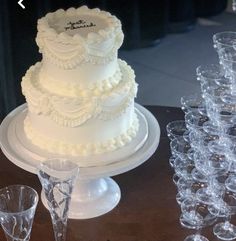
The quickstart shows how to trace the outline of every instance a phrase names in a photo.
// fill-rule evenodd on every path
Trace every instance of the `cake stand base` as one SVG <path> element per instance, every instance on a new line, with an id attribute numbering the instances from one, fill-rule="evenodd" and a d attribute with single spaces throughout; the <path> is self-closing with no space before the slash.
<path id="1" fill-rule="evenodd" d="M 119 203 L 121 196 L 120 189 L 118 185 L 113 179 L 109 178 L 98 178 L 98 179 L 78 181 L 76 185 L 75 184 L 75 189 L 72 195 L 69 214 L 69 218 L 74 219 L 86 219 L 100 216 L 110 211 Z M 49 207 L 43 191 L 41 194 L 41 199 L 45 207 Z"/>
<path id="2" fill-rule="evenodd" d="M 147 160 L 155 151 L 158 146 L 160 137 L 160 128 L 158 123 L 154 116 L 145 108 L 135 103 L 136 112 L 139 119 L 140 126 L 140 130 L 136 137 L 124 147 L 114 152 L 112 156 L 106 153 L 96 157 L 97 166 L 80 167 L 80 173 L 73 192 L 69 214 L 69 218 L 80 219 L 84 219 L 96 217 L 105 214 L 114 208 L 119 202 L 121 195 L 120 189 L 117 183 L 109 177 L 126 172 L 140 165 Z M 0 141 L 1 149 L 8 159 L 18 166 L 32 173 L 36 173 L 36 168 L 39 164 L 39 162 L 51 157 L 48 153 L 30 144 L 23 132 L 23 117 L 27 112 L 27 105 L 22 105 L 11 112 L 3 121 L 0 127 Z M 111 163 L 103 161 L 109 157 L 113 159 Z M 47 207 L 43 193 L 42 200 L 45 206 Z M 67 159 L 76 159 L 68 156 Z"/>

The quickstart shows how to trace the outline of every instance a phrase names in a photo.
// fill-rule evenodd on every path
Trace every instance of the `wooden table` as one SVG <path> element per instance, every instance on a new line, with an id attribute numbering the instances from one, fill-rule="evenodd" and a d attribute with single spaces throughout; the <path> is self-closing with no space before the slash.
<path id="1" fill-rule="evenodd" d="M 183 240 L 189 234 L 194 233 L 194 231 L 182 228 L 179 222 L 180 211 L 175 199 L 176 189 L 172 181 L 173 170 L 169 166 L 168 160 L 170 156 L 169 142 L 167 137 L 165 128 L 168 122 L 179 119 L 183 119 L 183 114 L 181 110 L 177 108 L 150 106 L 146 107 L 153 113 L 158 120 L 161 128 L 161 135 L 159 147 L 151 158 L 146 162 L 137 168 L 129 172 L 113 177 L 119 185 L 121 189 L 121 200 L 117 207 L 110 212 L 100 217 L 84 220 L 69 220 L 68 225 L 67 241 L 176 241 Z M 12 164 L 0 151 L 0 188 L 12 184 L 26 184 L 36 189 L 40 194 L 41 190 L 41 185 L 36 175 L 27 172 Z M 36 213 L 30 241 L 54 241 L 53 231 L 49 214 L 40 200 Z M 203 229 L 203 233 L 211 240 L 217 240 L 212 234 L 212 228 Z M 0 232 L 0 241 L 6 240 L 5 239 L 2 229 Z"/>

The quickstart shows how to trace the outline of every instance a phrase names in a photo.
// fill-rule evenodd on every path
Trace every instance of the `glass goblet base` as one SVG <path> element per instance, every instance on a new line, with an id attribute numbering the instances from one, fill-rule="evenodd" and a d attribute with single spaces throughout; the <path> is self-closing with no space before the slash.
<path id="1" fill-rule="evenodd" d="M 191 173 L 192 177 L 195 181 L 198 181 L 202 183 L 207 183 L 207 177 L 200 172 L 195 168 L 194 167 Z"/>
<path id="2" fill-rule="evenodd" d="M 190 235 L 185 238 L 184 241 L 209 241 L 207 238 L 201 235 L 197 234 L 192 234 L 194 235 Z"/>
<path id="3" fill-rule="evenodd" d="M 189 229 L 197 230 L 199 227 L 195 225 L 189 223 L 183 216 L 182 214 L 180 217 L 180 224 L 183 225 L 181 226 L 186 228 Z"/>
<path id="4" fill-rule="evenodd" d="M 217 237 L 218 238 L 222 240 L 232 240 L 236 239 L 236 226 L 228 222 L 223 222 L 216 224 L 213 228 L 213 232 Z"/>
<path id="5" fill-rule="evenodd" d="M 223 155 L 225 154 L 225 150 L 227 150 L 229 148 L 230 144 L 229 140 L 226 138 L 221 137 L 223 138 L 216 140 L 215 140 L 208 143 L 208 147 L 210 151 L 210 152 L 219 154 Z"/>
<path id="6" fill-rule="evenodd" d="M 213 195 L 210 191 L 209 188 L 205 187 L 201 188 L 196 192 L 196 195 L 197 199 L 203 203 L 208 205 L 213 203 L 214 201 Z"/>

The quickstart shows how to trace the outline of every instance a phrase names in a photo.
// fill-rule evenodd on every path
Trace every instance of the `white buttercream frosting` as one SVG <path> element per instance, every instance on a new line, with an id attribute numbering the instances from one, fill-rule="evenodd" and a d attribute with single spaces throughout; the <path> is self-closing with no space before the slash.
<path id="1" fill-rule="evenodd" d="M 95 65 L 88 62 L 79 65 L 72 69 L 62 69 L 57 66 L 49 61 L 44 60 L 42 62 L 42 66 L 40 72 L 40 81 L 42 86 L 49 90 L 53 92 L 55 85 L 63 87 L 67 86 L 66 89 L 71 88 L 78 90 L 78 88 L 86 89 L 101 86 L 105 81 L 109 83 L 116 78 L 114 75 L 120 73 L 119 66 L 119 61 L 115 59 L 105 64 L 97 64 Z M 53 84 L 54 86 L 49 86 Z"/>
<path id="2" fill-rule="evenodd" d="M 84 6 L 77 9 L 71 8 L 65 11 L 61 9 L 53 13 L 49 13 L 44 17 L 38 20 L 38 32 L 36 41 L 43 56 L 43 58 L 48 60 L 59 67 L 65 69 L 72 69 L 84 62 L 90 62 L 95 64 L 106 63 L 116 58 L 118 49 L 121 45 L 123 41 L 123 34 L 120 21 L 109 13 L 98 9 L 90 9 Z"/>
<path id="3" fill-rule="evenodd" d="M 34 114 L 29 116 L 25 119 L 24 128 L 26 135 L 33 143 L 41 148 L 53 153 L 58 153 L 64 155 L 80 156 L 85 156 L 103 153 L 113 151 L 127 144 L 136 136 L 139 126 L 138 117 L 131 111 L 123 114 L 123 116 L 113 121 L 105 122 L 101 120 L 90 120 L 88 124 L 78 128 L 72 128 L 70 129 L 58 126 L 55 127 L 52 121 L 44 117 L 37 118 Z"/>
<path id="4" fill-rule="evenodd" d="M 86 74 L 81 74 L 80 69 L 79 71 L 73 70 L 73 73 L 67 73 L 61 74 L 57 72 L 57 76 L 52 77 L 52 75 L 50 75 L 42 69 L 43 66 L 40 68 L 39 79 L 40 84 L 44 89 L 56 94 L 71 97 L 81 96 L 81 94 L 90 91 L 96 92 L 99 91 L 107 91 L 117 86 L 122 78 L 122 70 L 127 67 L 124 61 L 118 61 L 118 65 L 119 66 L 115 65 L 115 72 L 109 75 L 102 73 L 105 71 L 100 71 L 101 73 L 99 76 L 98 69 L 91 65 L 86 68 Z M 102 80 L 101 76 L 105 76 Z M 110 66 L 107 66 L 108 71 Z M 68 80 L 68 75 L 70 77 Z M 97 74 L 90 74 L 95 73 Z"/>
<path id="5" fill-rule="evenodd" d="M 59 10 L 53 13 L 49 13 L 38 21 L 38 32 L 36 41 L 43 56 L 42 61 L 31 66 L 22 80 L 22 90 L 28 104 L 28 113 L 24 123 L 24 132 L 33 144 L 51 153 L 78 156 L 88 156 L 113 151 L 129 143 L 137 134 L 139 127 L 138 119 L 134 111 L 134 99 L 137 93 L 134 70 L 124 61 L 117 59 L 117 51 L 123 41 L 123 35 L 120 21 L 109 13 L 96 9 L 89 9 L 85 6 L 77 9 Z"/>
<path id="6" fill-rule="evenodd" d="M 137 85 L 134 80 L 135 76 L 132 70 L 124 61 L 120 61 L 120 68 L 122 73 L 122 77 L 118 84 L 112 88 L 112 84 L 105 82 L 110 87 L 103 86 L 93 89 L 79 89 L 74 91 L 79 95 L 72 97 L 70 96 L 58 95 L 57 92 L 61 94 L 67 89 L 56 87 L 57 91 L 53 93 L 46 90 L 41 86 L 39 79 L 39 75 L 41 64 L 40 62 L 30 68 L 27 72 L 22 81 L 22 91 L 26 98 L 30 112 L 41 115 L 46 115 L 55 121 L 58 125 L 62 125 L 72 127 L 80 125 L 91 118 L 96 118 L 105 120 L 108 119 L 114 119 L 126 110 L 127 106 L 132 102 L 137 92 Z"/>

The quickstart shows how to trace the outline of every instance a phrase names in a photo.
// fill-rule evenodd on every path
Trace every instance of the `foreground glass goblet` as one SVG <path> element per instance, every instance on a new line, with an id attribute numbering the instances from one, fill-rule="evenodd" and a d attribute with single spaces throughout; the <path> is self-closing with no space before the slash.
<path id="1" fill-rule="evenodd" d="M 221 222 L 217 224 L 213 227 L 213 232 L 217 237 L 218 239 L 225 240 L 232 240 L 236 239 L 236 227 L 235 225 L 231 223 L 231 216 L 236 214 L 236 196 L 235 198 L 236 190 L 236 179 L 235 175 L 231 175 L 226 179 L 225 184 L 226 189 L 222 201 L 223 199 L 224 206 L 227 206 L 223 208 L 226 210 L 224 217 L 225 217 L 225 221 Z M 221 206 L 217 207 L 222 209 L 222 207 Z"/>
<path id="2" fill-rule="evenodd" d="M 0 221 L 6 237 L 8 241 L 29 241 L 34 217 L 38 201 L 38 195 L 36 191 L 32 188 L 24 185 L 13 185 L 0 189 Z"/>
<path id="3" fill-rule="evenodd" d="M 229 86 L 232 82 L 230 79 L 225 77 L 224 69 L 222 65 L 218 64 L 210 64 L 206 65 L 201 65 L 196 68 L 197 80 L 199 80 L 201 85 L 201 88 L 203 91 L 210 87 L 212 88 L 225 87 Z"/>
<path id="4" fill-rule="evenodd" d="M 205 153 L 203 154 L 199 152 L 195 154 L 195 168 L 205 176 L 207 177 L 207 181 L 208 185 L 205 187 L 199 189 L 196 194 L 198 200 L 199 200 L 203 203 L 210 205 L 215 202 L 215 200 L 221 198 L 224 192 L 224 185 L 217 180 L 216 178 L 220 176 L 226 175 L 228 172 L 229 164 L 227 159 L 225 156 L 215 153 Z"/>
<path id="5" fill-rule="evenodd" d="M 180 221 L 183 226 L 184 223 L 184 227 L 194 229 L 197 231 L 196 234 L 193 234 L 188 236 L 183 240 L 186 241 L 209 241 L 207 238 L 201 235 L 201 229 L 204 227 L 212 225 L 216 220 L 216 216 L 210 213 L 208 209 L 208 206 L 200 202 L 193 197 L 192 199 L 191 197 L 186 199 L 181 203 L 181 209 L 182 215 Z"/>
<path id="6" fill-rule="evenodd" d="M 182 159 L 188 158 L 188 154 L 191 148 L 190 144 L 188 143 L 190 142 L 185 141 L 182 136 L 182 138 L 175 139 L 170 142 L 170 146 L 171 152 L 174 157 L 178 157 Z"/>
<path id="7" fill-rule="evenodd" d="M 49 209 L 53 225 L 55 240 L 58 241 L 66 241 L 66 233 L 68 216 L 69 206 L 71 198 L 72 191 L 79 171 L 78 165 L 71 161 L 63 159 L 50 159 L 41 163 L 38 167 L 38 176 L 42 186 Z"/>
<path id="8" fill-rule="evenodd" d="M 171 140 L 178 139 L 178 138 L 182 138 L 184 134 L 188 134 L 186 133 L 187 131 L 187 127 L 186 129 L 185 121 L 183 120 L 174 120 L 176 121 L 172 121 L 168 123 L 166 127 L 167 133 L 168 138 Z"/>
<path id="9" fill-rule="evenodd" d="M 236 44 L 236 32 L 230 31 L 223 31 L 225 32 L 220 32 L 213 35 L 213 37 L 214 49 L 215 47 L 217 51 L 223 48 L 228 47 L 234 47 Z"/>
<path id="10" fill-rule="evenodd" d="M 203 115 L 207 113 L 206 112 L 204 100 L 201 94 L 195 94 L 197 93 L 185 96 L 182 96 L 181 99 L 181 108 L 184 112 L 185 114 L 189 112 L 190 111 L 194 112 L 195 111 L 196 111 Z"/>

